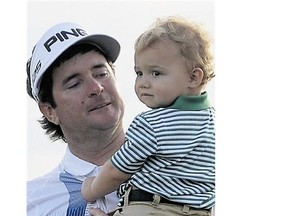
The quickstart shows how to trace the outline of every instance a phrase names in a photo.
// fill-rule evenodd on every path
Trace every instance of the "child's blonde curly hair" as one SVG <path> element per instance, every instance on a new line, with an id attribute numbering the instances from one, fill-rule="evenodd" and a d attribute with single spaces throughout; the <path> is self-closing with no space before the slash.
<path id="1" fill-rule="evenodd" d="M 215 76 L 214 72 L 213 57 L 210 50 L 210 39 L 205 31 L 201 27 L 200 25 L 192 22 L 188 22 L 186 19 L 179 17 L 172 16 L 165 19 L 159 19 L 153 24 L 151 28 L 146 31 L 138 37 L 135 43 L 135 52 L 139 52 L 144 49 L 148 47 L 157 40 L 166 39 L 168 38 L 174 42 L 179 45 L 181 55 L 185 57 L 187 61 L 191 62 L 194 68 L 201 68 L 204 74 L 202 84 L 206 84 Z"/>

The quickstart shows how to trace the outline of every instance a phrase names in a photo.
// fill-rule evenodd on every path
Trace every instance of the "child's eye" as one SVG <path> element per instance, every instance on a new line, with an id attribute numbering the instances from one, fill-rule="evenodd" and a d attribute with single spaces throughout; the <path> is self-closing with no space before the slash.
<path id="1" fill-rule="evenodd" d="M 140 71 L 137 71 L 135 72 L 137 76 L 142 76 L 144 74 Z"/>
<path id="2" fill-rule="evenodd" d="M 161 73 L 158 71 L 152 71 L 152 75 L 155 76 L 159 76 Z"/>

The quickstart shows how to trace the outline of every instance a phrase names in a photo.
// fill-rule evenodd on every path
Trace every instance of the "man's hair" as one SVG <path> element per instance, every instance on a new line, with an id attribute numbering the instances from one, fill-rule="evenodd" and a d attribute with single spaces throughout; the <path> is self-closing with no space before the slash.
<path id="1" fill-rule="evenodd" d="M 95 46 L 91 44 L 79 44 L 74 45 L 69 48 L 54 61 L 48 68 L 43 76 L 40 86 L 39 96 L 39 100 L 44 103 L 46 102 L 50 104 L 53 108 L 57 108 L 53 95 L 53 71 L 63 63 L 78 54 L 84 54 L 89 52 L 93 50 L 99 53 L 104 56 L 114 72 L 114 66 L 112 62 Z M 43 115 L 39 123 L 41 124 L 42 128 L 46 130 L 46 134 L 49 135 L 51 140 L 55 141 L 61 139 L 66 142 L 64 135 L 60 126 L 55 124 L 51 122 Z M 34 99 L 32 94 L 30 74 L 30 66 L 31 58 L 27 61 L 26 70 L 27 74 L 26 87 L 27 92 L 30 97 Z"/>
<path id="2" fill-rule="evenodd" d="M 194 68 L 201 68 L 204 73 L 202 84 L 205 84 L 209 81 L 215 76 L 214 71 L 213 60 L 213 56 L 210 50 L 210 40 L 207 34 L 200 26 L 201 25 L 191 22 L 189 22 L 183 18 L 179 17 L 175 17 L 171 16 L 166 19 L 159 19 L 146 31 L 137 38 L 134 48 L 136 53 L 141 51 L 146 48 L 151 46 L 155 42 L 161 40 L 165 40 L 169 39 L 179 45 L 181 55 L 191 62 Z"/>

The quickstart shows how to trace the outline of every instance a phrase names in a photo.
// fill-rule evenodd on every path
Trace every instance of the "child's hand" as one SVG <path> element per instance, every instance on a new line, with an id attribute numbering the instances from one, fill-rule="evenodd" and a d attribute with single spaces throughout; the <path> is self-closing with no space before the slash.
<path id="1" fill-rule="evenodd" d="M 82 195 L 85 199 L 87 201 L 91 203 L 93 203 L 95 201 L 95 197 L 94 199 L 93 194 L 91 190 L 91 184 L 93 181 L 95 177 L 89 177 L 87 178 L 83 181 L 81 191 Z"/>
<path id="2" fill-rule="evenodd" d="M 89 212 L 91 215 L 92 216 L 109 216 L 99 208 L 91 208 L 90 207 Z"/>

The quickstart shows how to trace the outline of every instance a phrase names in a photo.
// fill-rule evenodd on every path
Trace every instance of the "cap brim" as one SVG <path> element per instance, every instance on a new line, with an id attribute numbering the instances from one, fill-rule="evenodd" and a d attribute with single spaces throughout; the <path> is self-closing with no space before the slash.
<path id="1" fill-rule="evenodd" d="M 119 55 L 120 51 L 120 44 L 114 39 L 113 38 L 106 35 L 90 35 L 82 39 L 75 43 L 75 44 L 84 43 L 88 43 L 96 46 L 99 47 L 105 56 L 114 63 L 117 59 Z"/>

